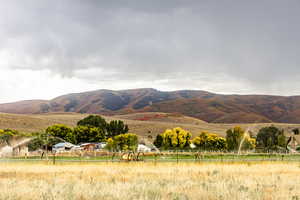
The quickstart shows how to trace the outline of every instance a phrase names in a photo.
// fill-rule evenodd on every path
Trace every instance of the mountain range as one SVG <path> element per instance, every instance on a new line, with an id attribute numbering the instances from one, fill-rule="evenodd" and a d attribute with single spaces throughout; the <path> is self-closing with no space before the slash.
<path id="1" fill-rule="evenodd" d="M 176 113 L 198 118 L 207 122 L 214 123 L 267 123 L 271 122 L 282 123 L 300 123 L 300 96 L 287 96 L 255 95 L 229 95 L 217 94 L 205 91 L 195 90 L 161 91 L 150 88 L 145 88 L 141 89 L 135 89 L 114 91 L 112 90 L 101 90 L 79 93 L 68 94 L 49 100 L 30 100 L 11 103 L 0 104 L 0 112 L 8 113 L 27 114 L 35 114 L 59 112 L 93 113 L 107 115 L 124 114 L 144 112 L 155 112 Z"/>

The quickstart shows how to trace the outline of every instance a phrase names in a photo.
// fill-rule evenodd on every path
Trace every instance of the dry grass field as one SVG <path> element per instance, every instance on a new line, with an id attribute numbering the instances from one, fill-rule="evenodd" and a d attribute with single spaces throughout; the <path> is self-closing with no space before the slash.
<path id="1" fill-rule="evenodd" d="M 144 137 L 151 135 L 154 137 L 168 128 L 181 127 L 189 131 L 195 135 L 199 134 L 202 131 L 207 131 L 215 133 L 225 137 L 226 130 L 235 126 L 238 125 L 246 129 L 249 129 L 255 133 L 256 133 L 260 127 L 272 125 L 270 124 L 229 124 L 207 123 L 201 120 L 192 117 L 171 115 L 164 113 L 140 113 L 136 114 L 123 115 L 111 116 L 104 116 L 108 121 L 120 119 L 129 125 L 130 131 Z M 71 126 L 75 126 L 77 121 L 87 116 L 89 114 L 65 113 L 35 114 L 28 115 L 0 113 L 0 129 L 10 128 L 25 132 L 32 132 L 41 131 L 53 124 L 65 124 Z M 290 131 L 292 128 L 300 126 L 299 124 L 274 124 L 277 126 Z M 154 116 L 159 115 L 159 118 Z"/>
<path id="2" fill-rule="evenodd" d="M 224 199 L 236 200 L 245 199 L 261 199 L 266 200 L 287 199 L 291 199 L 295 200 L 300 199 L 300 168 L 298 163 L 270 162 L 262 162 L 258 163 L 207 163 L 203 164 L 191 163 L 160 163 L 155 165 L 154 163 L 115 163 L 81 164 L 77 163 L 71 164 L 56 165 L 32 163 L 0 163 L 0 199 L 13 200 L 68 199 L 77 199 L 81 200 L 94 199 L 120 199 L 124 200 L 141 199 L 201 199 L 205 200 Z"/>

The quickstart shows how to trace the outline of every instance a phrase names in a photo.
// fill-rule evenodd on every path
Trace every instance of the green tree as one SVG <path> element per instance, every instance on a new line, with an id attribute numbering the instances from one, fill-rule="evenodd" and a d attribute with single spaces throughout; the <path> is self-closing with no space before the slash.
<path id="1" fill-rule="evenodd" d="M 107 143 L 105 147 L 107 150 L 112 151 L 114 150 L 114 140 L 112 138 L 108 138 L 107 141 Z"/>
<path id="2" fill-rule="evenodd" d="M 58 143 L 64 141 L 56 137 L 52 137 L 52 136 L 44 132 L 42 133 L 32 133 L 33 140 L 28 144 L 28 147 L 29 151 L 34 151 L 40 149 L 46 150 L 51 150 L 53 145 L 54 145 Z"/>
<path id="3" fill-rule="evenodd" d="M 162 134 L 158 134 L 156 137 L 156 138 L 153 143 L 157 148 L 161 148 L 163 145 L 164 138 L 163 138 Z"/>
<path id="4" fill-rule="evenodd" d="M 199 136 L 195 137 L 192 141 L 194 145 L 198 148 L 202 150 L 219 151 L 223 151 L 227 149 L 227 146 L 226 139 L 217 135 L 212 133 L 202 132 Z"/>
<path id="5" fill-rule="evenodd" d="M 300 134 L 299 128 L 295 128 L 292 130 L 295 135 L 299 135 L 299 132 Z"/>
<path id="6" fill-rule="evenodd" d="M 76 139 L 77 143 L 90 142 L 100 142 L 105 141 L 105 133 L 103 129 L 97 127 L 87 126 L 76 126 L 78 127 L 74 128 L 74 135 Z"/>
<path id="7" fill-rule="evenodd" d="M 3 129 L 5 130 L 0 129 L 0 143 L 4 143 L 8 145 L 10 145 L 10 142 L 13 137 L 22 136 L 18 131 L 10 129 Z"/>
<path id="8" fill-rule="evenodd" d="M 79 121 L 78 120 L 77 126 L 82 126 L 95 127 L 101 129 L 105 133 L 107 137 L 113 137 L 117 135 L 122 134 L 128 133 L 129 130 L 128 125 L 126 125 L 123 121 L 119 120 L 113 120 L 108 123 L 107 124 L 106 120 L 99 115 L 89 115 L 89 116 Z"/>
<path id="9" fill-rule="evenodd" d="M 107 124 L 106 120 L 99 115 L 89 115 L 89 116 L 79 121 L 78 121 L 77 125 L 80 126 L 88 126 L 102 128 L 100 129 L 106 130 Z"/>
<path id="10" fill-rule="evenodd" d="M 46 129 L 46 133 L 55 138 L 61 139 L 67 142 L 74 143 L 76 143 L 76 139 L 74 134 L 72 128 L 69 127 L 65 125 L 59 124 L 51 126 Z"/>
<path id="11" fill-rule="evenodd" d="M 226 135 L 227 146 L 229 151 L 248 150 L 254 149 L 255 147 L 255 139 L 250 137 L 248 133 L 245 133 L 245 132 L 241 127 L 237 126 L 232 129 L 227 130 Z"/>
<path id="12" fill-rule="evenodd" d="M 285 148 L 286 146 L 286 141 L 284 134 L 284 130 L 281 130 L 274 126 L 269 126 L 271 127 L 264 127 L 260 129 L 257 135 L 257 140 L 256 138 L 257 143 L 257 147 L 264 149 L 265 151 L 276 150 L 279 148 Z"/>
<path id="13" fill-rule="evenodd" d="M 122 134 L 128 133 L 129 130 L 128 125 L 124 124 L 124 122 L 120 120 L 112 120 L 111 122 L 106 125 L 107 135 L 107 137 L 113 137 L 117 135 Z"/>
<path id="14" fill-rule="evenodd" d="M 136 134 L 128 133 L 126 134 L 122 134 L 118 135 L 113 138 L 113 147 L 115 150 L 126 151 L 130 150 L 132 151 L 136 151 L 138 144 L 138 138 Z"/>

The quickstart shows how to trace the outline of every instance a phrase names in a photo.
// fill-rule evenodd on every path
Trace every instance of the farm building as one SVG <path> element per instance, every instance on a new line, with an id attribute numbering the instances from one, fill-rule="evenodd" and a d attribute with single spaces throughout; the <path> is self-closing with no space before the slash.
<path id="1" fill-rule="evenodd" d="M 139 152 L 145 152 L 143 153 L 147 152 L 151 152 L 152 149 L 149 147 L 143 144 L 139 144 L 137 150 Z"/>
<path id="2" fill-rule="evenodd" d="M 55 144 L 52 148 L 52 150 L 56 152 L 65 151 L 70 151 L 72 149 L 77 147 L 76 145 L 66 142 L 62 143 Z"/>
<path id="3" fill-rule="evenodd" d="M 31 138 L 20 138 L 18 139 L 14 139 L 5 144 L 2 144 L 0 148 L 0 155 L 1 157 L 14 156 L 24 156 L 28 155 L 28 144 L 31 140 Z"/>
<path id="4" fill-rule="evenodd" d="M 95 151 L 93 150 L 97 149 L 97 147 L 98 145 L 94 143 L 84 143 L 79 146 L 84 150 L 89 151 Z"/>
<path id="5" fill-rule="evenodd" d="M 102 143 L 84 143 L 80 144 L 80 146 L 82 150 L 91 151 L 103 149 L 105 148 L 106 144 L 105 142 L 100 142 Z"/>

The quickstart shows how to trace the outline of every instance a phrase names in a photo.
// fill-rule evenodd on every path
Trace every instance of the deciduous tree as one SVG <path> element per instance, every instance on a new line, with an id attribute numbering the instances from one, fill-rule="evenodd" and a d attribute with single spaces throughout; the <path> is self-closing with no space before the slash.
<path id="1" fill-rule="evenodd" d="M 63 139 L 64 141 L 72 143 L 76 143 L 76 138 L 74 134 L 73 133 L 73 129 L 65 125 L 61 124 L 59 124 L 51 126 L 46 129 L 46 133 L 50 135 L 59 139 Z"/>
<path id="2" fill-rule="evenodd" d="M 77 143 L 90 142 L 100 142 L 105 141 L 105 133 L 103 129 L 97 127 L 87 126 L 76 126 L 78 127 L 74 128 L 74 135 L 76 139 Z"/>
<path id="3" fill-rule="evenodd" d="M 192 137 L 191 133 L 179 127 L 171 129 L 167 129 L 164 133 L 160 134 L 160 136 L 157 136 L 155 143 L 160 144 L 162 148 L 167 149 L 181 149 L 189 147 L 191 137 Z M 159 139 L 160 141 L 156 140 Z M 162 143 L 161 141 L 162 138 Z"/>
<path id="4" fill-rule="evenodd" d="M 251 138 L 248 133 L 245 132 L 241 127 L 237 126 L 232 129 L 227 130 L 226 135 L 226 139 L 229 152 L 230 151 L 247 150 L 251 150 L 255 148 L 255 138 Z"/>
<path id="5" fill-rule="evenodd" d="M 113 137 L 117 135 L 122 134 L 128 133 L 129 130 L 128 125 L 124 124 L 124 122 L 120 120 L 112 120 L 111 122 L 106 125 L 107 135 L 107 137 Z"/>
<path id="6" fill-rule="evenodd" d="M 265 127 L 260 129 L 257 135 L 257 145 L 259 148 L 263 148 L 265 151 L 276 150 L 279 148 L 285 148 L 286 146 L 285 138 L 284 134 L 284 130 L 281 130 L 274 126 L 268 126 L 270 127 Z"/>
<path id="7" fill-rule="evenodd" d="M 226 139 L 217 135 L 212 133 L 202 132 L 199 136 L 195 137 L 192 141 L 194 145 L 198 148 L 202 150 L 217 151 L 223 151 L 227 149 L 227 146 Z"/>
<path id="8" fill-rule="evenodd" d="M 128 133 L 126 134 L 122 134 L 118 135 L 113 138 L 113 147 L 115 150 L 126 151 L 130 150 L 132 151 L 136 151 L 138 144 L 138 136 L 136 134 Z"/>

